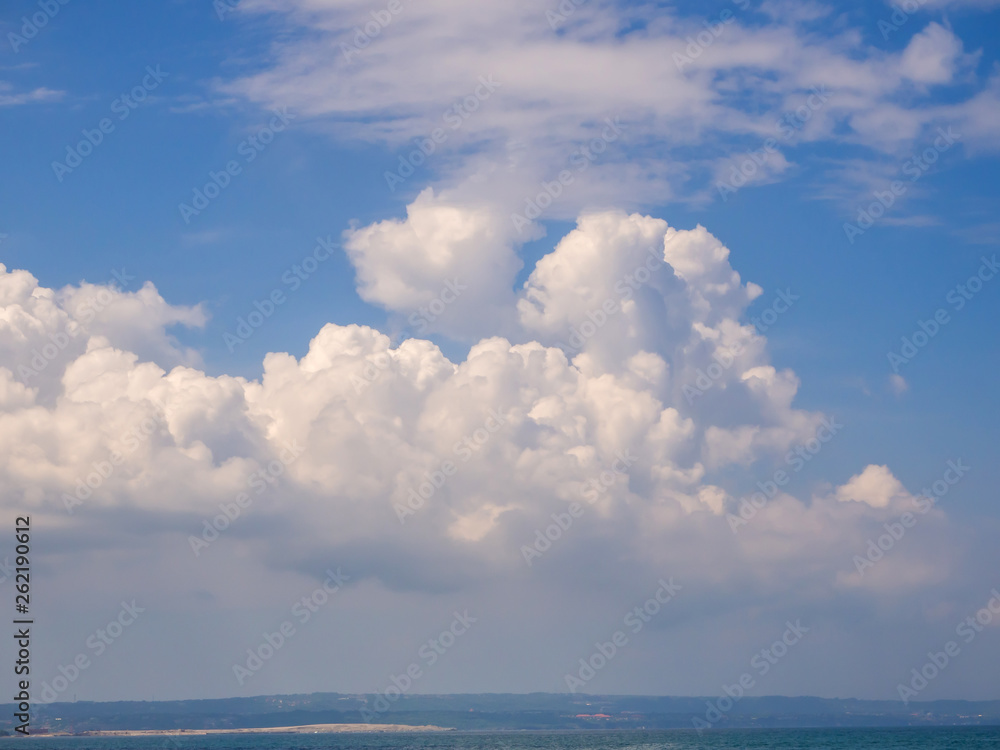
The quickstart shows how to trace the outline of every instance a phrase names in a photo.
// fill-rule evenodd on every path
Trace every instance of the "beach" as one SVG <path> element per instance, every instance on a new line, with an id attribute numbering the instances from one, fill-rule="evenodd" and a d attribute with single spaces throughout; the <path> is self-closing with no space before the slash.
<path id="1" fill-rule="evenodd" d="M 143 736 L 195 736 L 229 734 L 318 734 L 376 732 L 426 732 L 449 731 L 453 728 L 430 725 L 415 726 L 396 724 L 375 724 L 357 723 L 355 724 L 317 724 L 294 726 L 247 728 L 205 729 L 137 730 L 97 730 L 74 733 L 54 733 L 36 736 L 138 737 Z"/>

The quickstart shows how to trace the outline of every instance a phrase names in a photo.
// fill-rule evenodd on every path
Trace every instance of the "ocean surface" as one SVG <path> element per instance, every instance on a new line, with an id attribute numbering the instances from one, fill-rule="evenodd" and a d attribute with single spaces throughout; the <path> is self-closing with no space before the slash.
<path id="1" fill-rule="evenodd" d="M 958 728 L 721 730 L 707 731 L 702 735 L 685 730 L 600 732 L 456 732 L 430 733 L 241 735 L 223 735 L 169 738 L 163 737 L 114 737 L 0 738 L 0 750 L 26 747 L 25 742 L 50 750 L 316 750 L 468 750 L 761 750 L 773 748 L 784 750 L 966 750 L 1000 747 L 1000 728 Z"/>

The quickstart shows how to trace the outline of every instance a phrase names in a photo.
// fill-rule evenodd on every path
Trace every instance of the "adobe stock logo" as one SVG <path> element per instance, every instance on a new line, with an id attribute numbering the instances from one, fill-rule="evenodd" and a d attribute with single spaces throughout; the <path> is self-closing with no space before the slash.
<path id="1" fill-rule="evenodd" d="M 571 502 L 566 513 L 553 513 L 549 516 L 554 522 L 536 530 L 533 545 L 522 545 L 520 551 L 528 567 L 532 566 L 534 558 L 539 558 L 572 527 L 575 521 L 584 515 L 586 508 L 577 502 Z M 627 479 L 629 470 L 638 457 L 631 455 L 627 449 L 618 452 L 611 468 L 602 472 L 598 477 L 590 479 L 583 494 L 590 505 L 596 504 L 603 494 L 616 485 L 621 477 Z"/>
<path id="2" fill-rule="evenodd" d="M 368 12 L 371 20 L 366 21 L 363 26 L 354 28 L 351 45 L 341 43 L 340 48 L 347 62 L 352 64 L 353 58 L 369 47 L 372 43 L 403 9 L 402 3 L 398 0 L 389 0 L 385 8 Z"/>
<path id="3" fill-rule="evenodd" d="M 462 612 L 454 611 L 452 621 L 436 636 L 425 641 L 418 649 L 417 655 L 421 661 L 414 660 L 398 674 L 390 674 L 389 683 L 381 692 L 377 690 L 371 704 L 363 707 L 360 711 L 363 722 L 370 723 L 380 715 L 390 710 L 392 705 L 408 692 L 424 674 L 424 669 L 431 667 L 452 648 L 456 645 L 459 639 L 471 629 L 471 625 L 478 622 L 478 618 L 470 615 L 468 609 Z"/>
<path id="4" fill-rule="evenodd" d="M 71 0 L 40 0 L 37 4 L 40 10 L 30 16 L 23 16 L 20 34 L 9 32 L 8 39 L 15 54 L 19 52 L 20 48 L 38 35 L 39 31 L 47 25 L 60 11 L 62 6 L 67 4 Z"/>
<path id="5" fill-rule="evenodd" d="M 911 699 L 915 698 L 961 654 L 962 648 L 956 640 L 950 640 L 943 645 L 941 652 L 927 651 L 927 661 L 920 667 L 911 669 L 909 684 L 897 683 L 897 691 L 905 706 Z M 995 588 L 990 591 L 991 597 L 982 608 L 959 622 L 955 629 L 955 634 L 963 640 L 965 644 L 971 644 L 984 629 L 991 624 L 996 616 L 1000 616 L 1000 591 Z"/>
<path id="6" fill-rule="evenodd" d="M 901 180 L 893 180 L 884 191 L 874 190 L 872 194 L 877 199 L 866 206 L 858 205 L 856 223 L 844 222 L 843 227 L 847 240 L 853 245 L 858 237 L 862 235 L 875 224 L 877 220 L 893 207 L 897 199 L 908 192 L 909 186 Z M 937 128 L 938 135 L 932 144 L 919 153 L 913 154 L 901 167 L 902 173 L 909 176 L 911 184 L 922 178 L 938 160 L 942 154 L 949 150 L 962 136 L 949 128 Z"/>
<path id="7" fill-rule="evenodd" d="M 414 515 L 445 486 L 449 479 L 459 473 L 462 466 L 449 459 L 444 459 L 439 463 L 438 468 L 424 473 L 422 481 L 414 487 L 410 487 L 404 502 L 394 503 L 394 509 L 400 524 L 404 524 L 409 516 Z M 507 421 L 501 412 L 491 408 L 483 424 L 461 440 L 455 442 L 452 449 L 455 456 L 460 457 L 465 464 L 488 443 L 493 435 L 500 431 Z"/>
<path id="8" fill-rule="evenodd" d="M 757 679 L 750 671 L 742 673 L 731 685 L 723 684 L 722 689 L 723 695 L 718 696 L 715 700 L 706 701 L 706 710 L 703 717 L 692 716 L 692 724 L 700 736 L 705 729 L 710 729 L 717 723 L 722 721 L 747 692 L 757 686 Z M 799 618 L 794 623 L 786 621 L 786 630 L 770 646 L 762 649 L 751 658 L 749 663 L 759 677 L 763 677 L 788 654 L 791 648 L 801 641 L 802 637 L 811 629 L 802 625 Z"/>
<path id="9" fill-rule="evenodd" d="M 734 22 L 735 18 L 732 11 L 726 8 L 719 13 L 716 21 L 702 21 L 705 30 L 699 32 L 695 37 L 689 36 L 684 38 L 688 43 L 684 50 L 685 54 L 674 52 L 672 57 L 677 70 L 683 70 L 686 65 L 690 65 L 701 56 L 703 52 L 713 44 L 715 40 L 719 38 L 725 30 L 725 26 Z M 741 0 L 738 4 L 744 11 L 749 4 L 749 0 Z"/>
<path id="10" fill-rule="evenodd" d="M 610 637 L 608 641 L 595 643 L 594 651 L 587 658 L 581 657 L 578 661 L 580 666 L 575 675 L 567 673 L 564 678 L 569 692 L 574 694 L 596 676 L 630 641 L 625 629 L 618 629 Z M 640 633 L 651 620 L 669 603 L 675 598 L 682 588 L 681 584 L 676 584 L 671 576 L 668 580 L 658 579 L 658 587 L 654 594 L 642 604 L 633 608 L 623 618 L 622 623 L 634 635 Z"/>
<path id="11" fill-rule="evenodd" d="M 888 363 L 894 373 L 898 374 L 902 365 L 910 363 L 953 319 L 944 307 L 936 309 L 934 313 L 925 320 L 918 319 L 915 327 L 910 335 L 901 337 L 899 350 L 887 352 Z M 994 278 L 1000 270 L 1000 264 L 995 253 L 991 259 L 981 255 L 981 266 L 963 282 L 952 287 L 945 296 L 945 301 L 957 312 L 962 310 L 984 287 L 986 283 Z"/>
<path id="12" fill-rule="evenodd" d="M 236 680 L 241 687 L 265 666 L 298 632 L 291 619 L 286 619 L 272 632 L 263 632 L 261 641 L 257 645 L 246 649 L 247 657 L 244 663 L 234 663 L 232 669 Z M 290 608 L 290 614 L 303 626 L 324 606 L 330 601 L 332 596 L 346 586 L 350 578 L 338 567 L 336 572 L 328 568 L 325 572 L 327 576 L 321 586 L 314 588 L 310 594 L 303 597 Z"/>
<path id="13" fill-rule="evenodd" d="M 425 306 L 421 306 L 418 311 L 411 314 L 408 319 L 409 324 L 417 328 L 417 334 L 423 334 L 430 330 L 430 325 L 441 317 L 452 303 L 453 304 L 469 287 L 460 283 L 459 277 L 453 279 L 446 280 L 444 285 L 436 297 Z"/>
<path id="14" fill-rule="evenodd" d="M 916 497 L 916 513 L 907 511 L 901 514 L 896 520 L 883 523 L 882 527 L 886 532 L 876 538 L 868 538 L 864 557 L 855 554 L 852 561 L 859 575 L 863 578 L 867 569 L 872 568 L 888 554 L 904 537 L 908 530 L 916 526 L 920 517 L 929 512 L 939 500 L 949 493 L 950 489 L 961 481 L 972 468 L 964 464 L 962 458 L 947 461 L 947 468 L 940 479 L 935 480 L 929 487 L 924 487 L 921 494 Z"/>

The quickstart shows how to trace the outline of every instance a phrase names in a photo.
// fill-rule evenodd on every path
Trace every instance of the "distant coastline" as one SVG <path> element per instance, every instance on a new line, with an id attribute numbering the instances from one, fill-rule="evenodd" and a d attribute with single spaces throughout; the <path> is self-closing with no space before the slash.
<path id="1" fill-rule="evenodd" d="M 1000 726 L 1000 701 L 939 700 L 910 702 L 808 697 L 742 696 L 727 702 L 726 697 L 639 696 L 554 693 L 512 694 L 401 694 L 386 711 L 376 711 L 380 694 L 315 693 L 166 701 L 59 702 L 34 706 L 31 736 L 202 736 L 218 734 L 271 734 L 476 731 L 528 730 L 533 731 L 694 729 L 707 722 L 717 729 L 754 728 Z M 12 734 L 15 704 L 0 704 L 0 733 Z M 363 716 L 376 712 L 373 723 L 365 723 Z"/>

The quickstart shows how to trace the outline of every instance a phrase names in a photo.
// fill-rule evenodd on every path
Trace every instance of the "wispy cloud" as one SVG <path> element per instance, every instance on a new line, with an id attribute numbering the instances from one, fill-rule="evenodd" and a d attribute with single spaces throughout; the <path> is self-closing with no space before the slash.
<path id="1" fill-rule="evenodd" d="M 65 92 L 41 87 L 28 91 L 14 92 L 12 84 L 0 81 L 0 107 L 11 107 L 43 102 L 56 101 L 64 97 Z"/>

